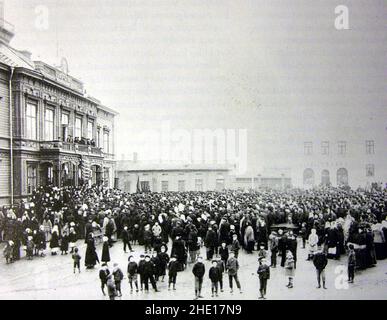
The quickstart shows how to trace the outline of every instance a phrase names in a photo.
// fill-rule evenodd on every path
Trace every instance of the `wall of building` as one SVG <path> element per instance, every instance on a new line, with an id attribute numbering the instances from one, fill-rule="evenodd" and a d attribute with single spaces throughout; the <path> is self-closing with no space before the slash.
<path id="1" fill-rule="evenodd" d="M 118 179 L 118 188 L 127 192 L 133 193 L 137 191 L 137 182 L 140 178 L 140 182 L 147 181 L 150 187 L 150 191 L 157 192 L 162 192 L 162 181 L 168 181 L 168 191 L 179 191 L 179 181 L 185 181 L 185 191 L 201 191 L 216 190 L 217 188 L 222 189 L 221 181 L 225 181 L 223 183 L 224 188 L 230 188 L 230 177 L 227 171 L 175 171 L 171 170 L 169 171 L 140 171 L 136 172 L 130 171 L 117 171 L 116 176 Z M 197 180 L 202 180 L 202 187 L 200 188 L 196 181 Z"/>
<path id="2" fill-rule="evenodd" d="M 387 107 L 375 107 L 372 109 L 367 110 L 367 108 L 356 113 L 343 114 L 339 125 L 335 124 L 341 119 L 336 118 L 326 122 L 332 123 L 331 127 L 324 127 L 325 131 L 317 128 L 313 131 L 309 131 L 307 136 L 304 132 L 303 140 L 299 140 L 296 149 L 296 154 L 289 158 L 292 164 L 292 180 L 296 186 L 305 187 L 303 176 L 304 170 L 308 168 L 312 169 L 314 173 L 314 185 L 317 186 L 321 183 L 322 170 L 328 170 L 330 174 L 330 181 L 332 186 L 338 186 L 337 182 L 337 171 L 342 168 L 346 169 L 348 173 L 348 184 L 353 188 L 370 186 L 374 182 L 385 184 L 387 183 Z M 339 154 L 338 149 L 338 143 L 342 141 L 346 142 L 346 154 Z M 313 147 L 312 154 L 305 154 L 304 145 L 305 142 L 311 142 Z M 322 141 L 329 141 L 329 154 L 322 154 Z M 366 141 L 373 141 L 374 145 L 374 152 L 368 154 L 366 148 Z M 367 176 L 367 165 L 374 165 L 374 176 Z"/>

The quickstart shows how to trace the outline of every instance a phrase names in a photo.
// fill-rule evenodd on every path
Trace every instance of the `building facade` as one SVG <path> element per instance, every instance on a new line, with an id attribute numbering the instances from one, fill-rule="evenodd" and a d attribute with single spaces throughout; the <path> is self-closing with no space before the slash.
<path id="1" fill-rule="evenodd" d="M 299 155 L 299 159 L 293 169 L 293 180 L 296 186 L 307 188 L 319 186 L 332 186 L 336 187 L 349 186 L 354 189 L 359 187 L 364 188 L 369 188 L 373 185 L 386 186 L 387 184 L 387 112 L 383 112 L 386 116 L 381 118 L 382 112 L 379 117 L 370 115 L 357 126 L 346 127 L 346 131 L 341 134 L 335 134 L 327 132 L 318 136 L 314 136 L 310 137 L 300 144 L 298 149 Z"/>
<path id="2" fill-rule="evenodd" d="M 100 101 L 85 94 L 83 83 L 68 74 L 67 63 L 64 59 L 61 67 L 54 67 L 40 61 L 32 61 L 30 52 L 16 50 L 9 45 L 14 33 L 10 26 L 3 23 L 0 28 L 0 191 L 0 203 L 8 203 L 28 197 L 37 186 L 51 184 L 56 186 L 90 184 L 103 184 L 110 187 L 114 186 L 114 119 L 117 113 L 111 109 L 102 105 Z"/>
<path id="3" fill-rule="evenodd" d="M 132 161 L 117 161 L 116 174 L 118 188 L 126 192 L 133 193 L 137 192 L 138 187 L 143 191 L 157 192 L 180 191 L 209 191 L 229 189 L 231 184 L 231 177 L 229 174 L 229 169 L 223 166 L 180 165 L 152 164 L 137 163 Z"/>

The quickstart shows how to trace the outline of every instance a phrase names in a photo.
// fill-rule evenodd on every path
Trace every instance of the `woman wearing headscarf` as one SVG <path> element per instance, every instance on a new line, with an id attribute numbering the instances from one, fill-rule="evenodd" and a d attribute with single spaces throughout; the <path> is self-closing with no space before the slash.
<path id="1" fill-rule="evenodd" d="M 85 259 L 85 265 L 87 269 L 93 269 L 97 262 L 99 263 L 98 254 L 97 256 L 95 245 L 94 237 L 93 233 L 90 233 L 88 237 L 87 244 Z"/>

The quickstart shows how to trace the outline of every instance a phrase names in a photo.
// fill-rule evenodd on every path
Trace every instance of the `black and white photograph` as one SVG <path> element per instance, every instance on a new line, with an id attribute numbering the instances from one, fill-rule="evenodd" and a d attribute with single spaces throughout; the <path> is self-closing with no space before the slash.
<path id="1" fill-rule="evenodd" d="M 254 301 L 254 306 L 272 300 L 386 300 L 387 293 L 387 0 L 0 0 L 0 300 L 59 300 L 126 301 L 127 305 L 145 302 L 144 316 L 197 314 L 236 315 L 243 313 L 238 301 Z M 192 310 L 177 303 L 178 299 L 191 303 Z M 207 311 L 195 309 L 198 303 L 207 304 Z M 157 301 L 165 301 L 165 308 L 157 307 Z"/>

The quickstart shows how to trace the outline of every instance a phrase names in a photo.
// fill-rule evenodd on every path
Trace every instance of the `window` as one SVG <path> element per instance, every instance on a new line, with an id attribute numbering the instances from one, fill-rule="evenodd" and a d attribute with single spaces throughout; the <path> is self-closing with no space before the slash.
<path id="1" fill-rule="evenodd" d="M 162 181 L 161 184 L 161 191 L 164 192 L 168 192 L 169 185 L 168 181 Z"/>
<path id="2" fill-rule="evenodd" d="M 216 190 L 219 191 L 224 190 L 225 188 L 225 183 L 224 179 L 217 179 L 216 182 Z"/>
<path id="3" fill-rule="evenodd" d="M 103 137 L 103 148 L 105 153 L 109 153 L 109 134 L 108 132 L 104 132 Z"/>
<path id="4" fill-rule="evenodd" d="M 47 108 L 45 110 L 45 116 L 44 120 L 45 128 L 45 135 L 44 140 L 49 141 L 53 141 L 54 139 L 54 110 Z"/>
<path id="5" fill-rule="evenodd" d="M 36 140 L 37 136 L 37 119 L 36 112 L 37 110 L 36 105 L 31 104 L 27 104 L 26 111 L 26 138 Z"/>
<path id="6" fill-rule="evenodd" d="M 203 180 L 201 179 L 195 179 L 195 190 L 198 191 L 203 191 Z"/>
<path id="7" fill-rule="evenodd" d="M 68 132 L 69 118 L 69 114 L 67 113 L 62 113 L 61 117 L 62 133 L 62 137 L 63 141 L 66 141 L 68 137 Z"/>
<path id="8" fill-rule="evenodd" d="M 75 122 L 75 128 L 74 137 L 76 137 L 81 138 L 82 136 L 82 118 L 76 117 Z"/>
<path id="9" fill-rule="evenodd" d="M 180 192 L 184 192 L 185 190 L 185 180 L 179 180 L 178 183 L 178 191 Z"/>
<path id="10" fill-rule="evenodd" d="M 312 155 L 313 151 L 313 143 L 311 142 L 304 142 L 304 154 L 307 155 Z"/>
<path id="11" fill-rule="evenodd" d="M 30 194 L 36 189 L 37 185 L 37 169 L 36 165 L 32 164 L 28 164 L 30 165 L 27 165 L 27 193 Z"/>
<path id="12" fill-rule="evenodd" d="M 346 153 L 346 149 L 347 149 L 346 147 L 347 145 L 345 141 L 339 141 L 338 144 L 338 154 L 341 155 L 345 155 Z"/>
<path id="13" fill-rule="evenodd" d="M 87 132 L 87 138 L 91 140 L 93 139 L 93 127 L 94 125 L 92 121 L 88 121 Z"/>
<path id="14" fill-rule="evenodd" d="M 374 177 L 375 172 L 375 168 L 373 164 L 367 164 L 366 167 L 366 176 L 369 177 Z"/>
<path id="15" fill-rule="evenodd" d="M 104 185 L 105 187 L 109 187 L 110 185 L 109 180 L 110 182 L 110 172 L 109 168 L 106 168 L 105 166 L 104 171 Z"/>
<path id="16" fill-rule="evenodd" d="M 149 192 L 150 190 L 150 185 L 149 181 L 141 181 L 140 183 L 141 187 L 141 191 L 144 192 Z"/>
<path id="17" fill-rule="evenodd" d="M 374 141 L 372 140 L 367 140 L 366 143 L 366 154 L 374 154 Z"/>
<path id="18" fill-rule="evenodd" d="M 322 155 L 329 155 L 329 142 L 327 141 L 323 141 L 321 144 L 321 151 Z"/>
<path id="19" fill-rule="evenodd" d="M 98 128 L 97 131 L 97 144 L 96 142 L 97 147 L 101 147 L 101 141 L 100 132 L 100 128 Z"/>

